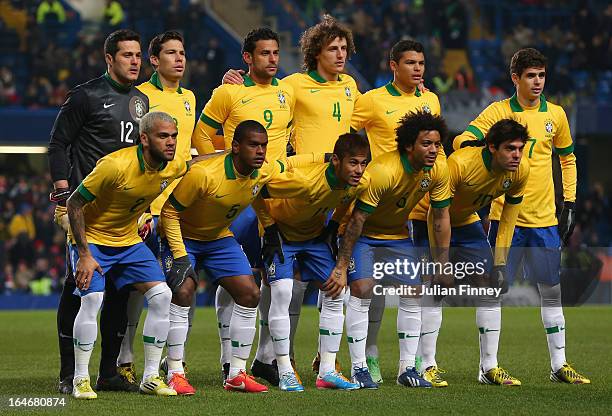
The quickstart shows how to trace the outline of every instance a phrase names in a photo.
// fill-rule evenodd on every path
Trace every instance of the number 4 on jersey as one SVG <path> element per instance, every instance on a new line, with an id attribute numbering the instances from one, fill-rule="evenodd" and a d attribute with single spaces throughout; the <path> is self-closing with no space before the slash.
<path id="1" fill-rule="evenodd" d="M 338 122 L 340 122 L 341 118 L 340 102 L 335 102 L 333 106 L 333 110 L 332 117 L 337 119 Z"/>

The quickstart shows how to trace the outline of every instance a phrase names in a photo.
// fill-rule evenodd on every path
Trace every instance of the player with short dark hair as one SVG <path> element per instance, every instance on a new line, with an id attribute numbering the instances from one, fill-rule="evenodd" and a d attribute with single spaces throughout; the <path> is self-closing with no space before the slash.
<path id="1" fill-rule="evenodd" d="M 140 119 L 147 113 L 149 106 L 148 97 L 133 87 L 140 71 L 141 53 L 138 34 L 130 30 L 119 30 L 109 35 L 105 42 L 106 73 L 71 90 L 56 119 L 51 134 L 48 152 L 50 170 L 55 189 L 50 199 L 57 203 L 55 215 L 56 221 L 69 233 L 65 202 L 69 195 L 91 171 L 100 158 L 119 149 L 135 145 L 138 141 L 138 127 Z M 127 293 L 117 293 L 111 283 L 107 288 L 101 315 L 102 354 L 99 376 L 96 385 L 96 390 L 120 390 L 135 391 L 139 387 L 129 383 L 117 375 L 116 362 L 126 324 L 125 309 Z M 61 362 L 59 391 L 70 395 L 73 390 L 74 354 L 72 333 L 74 320 L 78 312 L 80 303 L 79 298 L 73 294 L 75 285 L 70 263 L 67 258 L 67 274 L 58 309 L 57 320 Z"/>
<path id="2" fill-rule="evenodd" d="M 183 36 L 177 31 L 166 31 L 155 36 L 150 42 L 148 49 L 150 63 L 154 69 L 151 78 L 137 87 L 141 91 L 148 96 L 150 108 L 170 114 L 176 122 L 178 130 L 176 155 L 186 160 L 191 160 L 191 138 L 195 123 L 196 98 L 193 92 L 183 87 L 181 83 L 187 64 Z M 137 291 L 131 291 L 127 309 L 127 327 L 117 362 L 119 374 L 129 380 L 137 380 L 134 363 L 133 342 L 144 302 L 143 296 Z M 159 237 L 157 231 L 158 220 L 162 206 L 178 182 L 169 185 L 160 196 L 151 204 L 150 208 L 139 221 L 144 231 L 141 235 L 156 257 L 159 253 Z M 169 361 L 166 357 L 162 362 L 162 370 L 166 371 L 168 385 L 175 389 L 179 395 L 195 393 L 195 389 L 191 386 L 183 373 L 172 367 L 172 358 L 183 361 L 183 350 L 177 348 L 173 339 L 177 331 L 169 332 L 168 351 Z M 190 328 L 192 315 L 181 309 L 173 307 L 170 312 L 172 322 L 180 322 L 179 327 Z M 169 364 L 171 368 L 166 370 Z"/>
<path id="3" fill-rule="evenodd" d="M 267 275 L 271 290 L 271 301 L 268 324 L 278 366 L 280 389 L 284 391 L 303 391 L 302 383 L 297 378 L 290 359 L 290 322 L 289 309 L 293 289 L 295 268 L 300 270 L 303 282 L 314 281 L 319 287 L 324 284 L 334 265 L 334 259 L 337 252 L 337 234 L 339 222 L 356 196 L 367 185 L 367 177 L 362 177 L 369 158 L 369 145 L 366 137 L 348 133 L 339 137 L 334 147 L 334 152 L 329 163 L 314 163 L 296 170 L 305 178 L 307 185 L 298 197 L 266 200 L 265 208 L 258 210 L 258 216 L 265 228 L 264 241 L 262 252 L 268 271 Z M 322 301 L 319 329 L 321 350 L 323 359 L 316 382 L 317 388 L 352 389 L 359 388 L 360 384 L 347 382 L 335 369 L 335 358 L 340 345 L 344 318 L 343 311 L 343 297 L 333 299 L 326 295 Z M 267 186 L 288 187 L 295 185 L 286 182 L 291 179 L 279 177 L 271 181 Z M 328 213 L 335 209 L 334 215 L 325 226 Z"/>
<path id="4" fill-rule="evenodd" d="M 140 123 L 140 142 L 138 146 L 122 149 L 103 157 L 67 201 L 67 210 L 73 236 L 70 248 L 70 256 L 81 306 L 74 322 L 74 343 L 75 365 L 73 396 L 78 399 L 95 399 L 98 395 L 91 389 L 88 366 L 97 335 L 97 315 L 103 300 L 106 280 L 111 280 L 118 290 L 127 285 L 131 285 L 144 295 L 148 302 L 148 312 L 143 326 L 144 354 L 144 372 L 140 388 L 141 393 L 165 396 L 177 395 L 176 391 L 166 385 L 157 372 L 168 333 L 171 294 L 156 258 L 143 242 L 138 233 L 137 221 L 151 203 L 173 181 L 186 173 L 188 166 L 182 158 L 174 159 L 178 132 L 173 118 L 163 112 L 152 112 L 143 116 Z"/>
<path id="5" fill-rule="evenodd" d="M 268 141 L 265 127 L 255 120 L 247 120 L 240 123 L 235 129 L 230 153 L 213 157 L 206 161 L 196 164 L 177 186 L 162 209 L 163 226 L 168 242 L 162 253 L 162 263 L 166 269 L 168 283 L 174 292 L 172 304 L 186 308 L 190 307 L 197 285 L 197 276 L 193 269 L 203 268 L 213 282 L 223 287 L 233 297 L 234 305 L 228 324 L 229 337 L 231 342 L 231 354 L 227 378 L 224 383 L 225 389 L 252 392 L 268 391 L 266 387 L 256 382 L 245 370 L 255 332 L 259 289 L 255 283 L 249 262 L 229 227 L 239 214 L 254 201 L 264 186 L 276 175 L 285 171 L 285 162 L 265 163 L 266 151 Z M 301 182 L 296 182 L 295 187 L 299 189 Z"/>
<path id="6" fill-rule="evenodd" d="M 508 278 L 510 283 L 517 272 L 523 272 L 525 277 L 537 285 L 541 299 L 541 317 L 545 330 L 550 357 L 550 381 L 572 384 L 589 384 L 591 380 L 576 371 L 566 362 L 565 347 L 565 320 L 562 308 L 560 281 L 561 243 L 566 244 L 574 229 L 577 174 L 574 147 L 566 114 L 562 107 L 548 101 L 542 94 L 546 79 L 547 59 L 542 53 L 532 48 L 525 48 L 515 52 L 510 64 L 511 78 L 517 92 L 510 98 L 490 104 L 467 128 L 465 132 L 455 138 L 453 145 L 455 149 L 481 143 L 493 124 L 501 119 L 514 118 L 529 129 L 530 136 L 526 148 L 531 171 L 518 218 L 508 259 Z M 556 217 L 555 196 L 551 160 L 553 151 L 560 156 L 564 203 L 560 216 Z M 500 226 L 500 218 L 504 202 L 502 197 L 491 202 L 489 240 L 493 246 Z"/>
<path id="7" fill-rule="evenodd" d="M 354 368 L 367 368 L 365 344 L 355 340 L 365 340 L 368 330 L 368 311 L 375 284 L 373 261 L 399 261 L 418 262 L 411 243 L 406 225 L 408 214 L 426 193 L 430 192 L 433 215 L 433 238 L 437 247 L 447 248 L 450 237 L 448 170 L 445 159 L 437 157 L 447 130 L 446 125 L 441 117 L 420 111 L 403 116 L 396 131 L 397 150 L 383 154 L 369 165 L 367 170 L 370 180 L 368 187 L 359 197 L 342 238 L 336 265 L 324 288 L 332 296 L 339 295 L 347 283 L 347 272 L 350 289 L 350 297 L 347 309 L 346 322 L 351 358 Z M 407 293 L 400 297 L 397 323 L 400 340 L 400 359 L 397 382 L 403 385 L 415 387 L 431 387 L 431 383 L 425 380 L 415 370 L 415 359 L 420 333 L 421 311 L 419 295 Z M 420 276 L 394 276 L 398 284 L 414 287 L 421 285 Z M 436 253 L 437 260 L 445 260 Z"/>

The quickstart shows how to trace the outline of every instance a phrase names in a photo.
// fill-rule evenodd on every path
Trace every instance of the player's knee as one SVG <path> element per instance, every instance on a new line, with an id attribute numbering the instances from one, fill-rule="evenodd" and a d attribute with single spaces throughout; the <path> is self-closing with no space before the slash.
<path id="1" fill-rule="evenodd" d="M 368 299 L 372 298 L 373 293 L 374 281 L 373 279 L 360 279 L 350 283 L 350 290 L 351 296 L 364 299 Z"/>
<path id="2" fill-rule="evenodd" d="M 542 307 L 556 307 L 561 306 L 561 292 L 560 283 L 553 286 L 546 284 L 542 283 L 538 283 L 538 289 L 540 294 Z"/>
<path id="3" fill-rule="evenodd" d="M 146 297 L 149 307 L 154 307 L 158 306 L 163 307 L 167 306 L 169 308 L 171 301 L 172 297 L 172 293 L 170 289 L 165 282 L 162 282 L 150 288 L 144 295 Z"/>
<path id="4" fill-rule="evenodd" d="M 254 286 L 254 288 L 243 292 L 235 301 L 238 305 L 251 308 L 254 308 L 258 306 L 260 297 L 260 292 L 258 287 Z"/>
<path id="5" fill-rule="evenodd" d="M 179 287 L 177 291 L 173 293 L 172 300 L 174 304 L 185 307 L 191 306 L 193 300 L 194 292 L 194 288 L 184 284 Z"/>

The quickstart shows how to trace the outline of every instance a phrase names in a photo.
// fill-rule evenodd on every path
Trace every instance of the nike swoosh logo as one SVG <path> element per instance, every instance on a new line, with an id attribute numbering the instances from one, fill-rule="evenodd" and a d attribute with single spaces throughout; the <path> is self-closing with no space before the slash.
<path id="1" fill-rule="evenodd" d="M 438 332 L 438 330 L 434 330 L 432 331 L 421 333 L 421 336 L 434 333 Z"/>
<path id="2" fill-rule="evenodd" d="M 241 100 L 242 104 L 246 104 L 253 100 L 255 98 L 250 98 L 252 99 L 246 99 L 248 100 L 243 99 Z"/>
<path id="3" fill-rule="evenodd" d="M 229 195 L 230 194 L 226 194 L 224 195 L 215 195 L 215 198 L 218 199 L 222 198 Z"/>
<path id="4" fill-rule="evenodd" d="M 60 338 L 73 339 L 73 337 L 68 335 L 66 335 L 61 332 L 59 334 Z"/>
<path id="5" fill-rule="evenodd" d="M 251 344 L 240 344 L 240 347 L 243 347 L 252 346 L 252 342 Z"/>
<path id="6" fill-rule="evenodd" d="M 281 338 L 276 338 L 272 337 L 272 340 L 276 342 L 284 340 L 287 340 L 288 338 L 289 337 Z"/>
<path id="7" fill-rule="evenodd" d="M 342 335 L 342 332 L 333 332 L 332 330 L 331 335 Z M 355 340 L 355 342 L 358 342 L 366 338 L 362 338 L 361 340 Z"/>
<path id="8" fill-rule="evenodd" d="M 222 328 L 228 328 L 231 326 L 229 325 L 222 325 Z"/>
<path id="9" fill-rule="evenodd" d="M 167 347 L 171 347 L 183 345 L 182 343 L 178 344 L 167 344 Z"/>
<path id="10" fill-rule="evenodd" d="M 320 89 L 310 89 L 311 94 L 312 93 L 315 93 L 321 91 Z"/>
<path id="11" fill-rule="evenodd" d="M 386 110 L 386 114 L 389 115 L 394 113 L 398 111 L 399 110 L 391 110 L 393 111 Z"/>
<path id="12" fill-rule="evenodd" d="M 485 329 L 485 333 L 492 332 L 499 332 L 499 329 L 495 330 L 497 329 Z"/>
<path id="13" fill-rule="evenodd" d="M 127 186 L 122 189 L 125 191 L 130 190 L 136 188 L 134 187 L 127 187 Z"/>
<path id="14" fill-rule="evenodd" d="M 161 106 L 158 104 L 159 105 L 150 106 L 149 109 L 150 110 L 154 108 Z"/>
<path id="15" fill-rule="evenodd" d="M 360 342 L 366 339 L 368 337 L 364 337 L 360 339 L 355 339 L 354 342 L 357 343 L 355 342 Z M 332 334 L 336 335 L 335 333 Z"/>
<path id="16" fill-rule="evenodd" d="M 103 105 L 104 109 L 110 108 L 111 107 L 115 105 L 117 103 L 108 104 L 104 103 Z"/>
<path id="17" fill-rule="evenodd" d="M 466 181 L 465 185 L 468 187 L 472 187 L 477 185 L 475 184 L 467 183 Z"/>
<path id="18" fill-rule="evenodd" d="M 233 389 L 244 390 L 245 390 L 245 386 L 246 387 L 244 382 L 240 382 L 242 383 L 238 385 L 233 385 L 233 384 L 231 385 Z"/>

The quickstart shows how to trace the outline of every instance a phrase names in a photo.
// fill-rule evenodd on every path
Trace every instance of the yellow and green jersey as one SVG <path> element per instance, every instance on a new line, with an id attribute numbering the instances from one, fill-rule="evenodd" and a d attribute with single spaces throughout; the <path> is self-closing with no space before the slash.
<path id="1" fill-rule="evenodd" d="M 100 159 L 93 170 L 83 181 L 77 189 L 81 196 L 90 202 L 83 208 L 87 242 L 106 246 L 123 247 L 143 242 L 138 233 L 138 219 L 155 199 L 175 180 L 184 175 L 188 170 L 188 164 L 180 156 L 169 162 L 165 162 L 156 170 L 147 166 L 143 156 L 142 145 L 125 148 L 112 153 Z"/>
<path id="2" fill-rule="evenodd" d="M 505 195 L 506 202 L 510 204 L 518 204 L 522 201 L 530 172 L 529 163 L 525 157 L 522 158 L 519 167 L 516 171 L 496 171 L 491 168 L 492 155 L 487 147 L 467 147 L 456 151 L 448 158 L 449 180 L 450 191 L 453 199 L 449 210 L 451 219 L 451 226 L 457 227 L 474 223 L 480 219 L 476 211 L 485 206 L 501 195 Z"/>
<path id="3" fill-rule="evenodd" d="M 268 136 L 268 143 L 266 157 L 268 161 L 282 160 L 286 158 L 286 149 L 293 117 L 293 111 L 295 100 L 293 88 L 290 83 L 274 78 L 270 84 L 257 84 L 246 74 L 242 85 L 224 84 L 214 90 L 211 99 L 207 102 L 197 123 L 193 136 L 193 141 L 200 154 L 213 153 L 214 149 L 212 138 L 218 130 L 222 128 L 226 149 L 231 148 L 231 144 L 236 127 L 244 120 L 256 120 L 266 128 Z"/>
<path id="4" fill-rule="evenodd" d="M 339 218 L 334 217 L 339 221 L 357 195 L 363 191 L 369 182 L 369 177 L 365 173 L 358 186 L 341 186 L 338 178 L 331 163 L 317 163 L 306 167 L 296 168 L 295 171 L 304 182 L 303 193 L 296 198 L 274 199 L 266 200 L 267 211 L 273 222 L 277 223 L 284 238 L 289 241 L 304 241 L 312 239 L 320 235 L 323 229 L 328 212 L 341 207 L 337 212 Z M 277 176 L 265 188 L 275 188 L 279 191 L 292 185 L 289 181 L 296 180 L 285 176 Z M 264 226 L 271 225 L 264 219 L 260 218 Z"/>
<path id="5" fill-rule="evenodd" d="M 351 128 L 356 131 L 365 128 L 368 138 L 373 159 L 384 153 L 396 150 L 397 146 L 395 129 L 397 128 L 399 121 L 405 114 L 421 110 L 436 115 L 440 115 L 440 104 L 437 96 L 431 92 L 421 93 L 417 88 L 413 94 L 405 93 L 391 82 L 384 86 L 367 92 L 360 97 L 356 104 L 351 123 Z M 422 198 L 409 215 L 410 219 L 426 221 L 429 204 L 429 199 L 427 195 Z M 444 151 L 441 146 L 438 157 L 445 157 Z"/>
<path id="6" fill-rule="evenodd" d="M 359 97 L 355 105 L 351 122 L 351 128 L 356 131 L 365 128 L 369 140 L 372 159 L 376 159 L 380 155 L 397 149 L 396 135 L 395 131 L 401 118 L 408 113 L 415 112 L 420 110 L 436 115 L 440 115 L 440 104 L 437 96 L 431 92 L 422 93 L 416 89 L 414 93 L 408 94 L 399 89 L 394 83 L 390 82 L 384 86 L 367 92 Z"/>
<path id="7" fill-rule="evenodd" d="M 340 135 L 350 132 L 350 125 L 355 103 L 360 94 L 354 79 L 350 76 L 345 74 L 339 75 L 337 81 L 327 81 L 316 71 L 311 71 L 307 73 L 297 73 L 287 76 L 283 80 L 291 85 L 295 93 L 296 101 L 294 113 L 294 124 L 291 140 L 296 154 L 307 153 L 333 152 L 334 145 Z"/>
<path id="8" fill-rule="evenodd" d="M 381 239 L 399 239 L 408 238 L 408 230 L 406 226 L 408 214 L 425 194 L 429 192 L 431 197 L 431 205 L 436 208 L 443 208 L 449 205 L 451 201 L 449 185 L 449 174 L 446 159 L 437 158 L 434 166 L 415 171 L 411 165 L 407 156 L 396 150 L 383 154 L 370 164 L 366 170 L 370 178 L 370 183 L 357 199 L 356 208 L 366 212 L 370 214 L 366 220 L 363 228 L 362 235 L 369 237 Z"/>
<path id="9" fill-rule="evenodd" d="M 455 138 L 453 145 L 456 150 L 465 140 L 483 140 L 492 125 L 498 121 L 508 118 L 514 119 L 527 127 L 530 137 L 526 145 L 523 156 L 527 158 L 530 166 L 530 173 L 519 215 L 517 225 L 525 227 L 546 227 L 556 225 L 554 190 L 551 159 L 553 150 L 560 155 L 563 179 L 563 193 L 565 201 L 575 201 L 577 176 L 573 144 L 566 115 L 562 107 L 549 102 L 541 95 L 539 105 L 529 108 L 523 108 L 515 95 L 508 99 L 493 103 L 486 108 L 468 127 L 465 132 Z M 490 218 L 494 220 L 500 219 L 504 201 L 503 197 L 492 201 Z"/>
<path id="10" fill-rule="evenodd" d="M 172 193 L 162 210 L 162 225 L 175 258 L 186 255 L 182 239 L 187 238 L 202 241 L 211 241 L 233 235 L 228 227 L 242 211 L 255 200 L 265 185 L 276 175 L 285 173 L 286 165 L 281 161 L 267 163 L 247 176 L 240 175 L 235 169 L 231 154 L 214 156 L 194 164 Z M 292 188 L 295 193 L 305 184 L 298 179 L 289 182 L 294 184 Z M 293 195 L 290 189 L 284 189 L 289 198 Z M 278 197 L 278 194 L 271 192 L 272 196 Z"/>
<path id="11" fill-rule="evenodd" d="M 163 86 L 156 71 L 149 80 L 136 87 L 149 98 L 149 112 L 159 111 L 164 112 L 173 117 L 177 125 L 178 133 L 176 151 L 176 155 L 184 160 L 191 160 L 191 149 L 192 145 L 191 140 L 195 122 L 196 100 L 194 93 L 187 89 L 180 86 L 176 89 Z M 178 182 L 176 182 L 166 188 L 162 194 L 152 203 L 150 208 L 152 215 L 159 215 L 162 207 L 165 202 Z"/>

